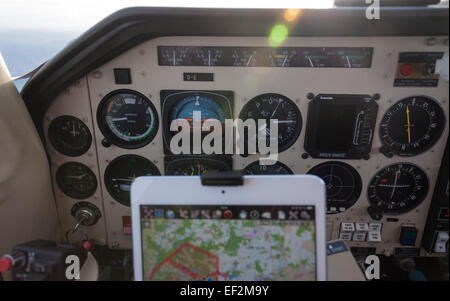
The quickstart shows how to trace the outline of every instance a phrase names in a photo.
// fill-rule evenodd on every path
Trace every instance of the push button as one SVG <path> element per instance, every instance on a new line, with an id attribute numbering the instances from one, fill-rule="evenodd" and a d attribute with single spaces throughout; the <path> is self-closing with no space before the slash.
<path id="1" fill-rule="evenodd" d="M 376 231 L 369 231 L 368 234 L 368 242 L 381 242 L 381 233 Z"/>
<path id="2" fill-rule="evenodd" d="M 115 70 L 114 68 L 114 73 L 115 83 L 118 84 L 131 84 L 131 74 L 130 69 L 126 68 L 116 68 Z"/>
<path id="3" fill-rule="evenodd" d="M 344 240 L 348 241 L 352 240 L 353 234 L 353 233 L 355 230 L 355 228 L 354 223 L 341 223 L 340 236 L 338 237 L 342 240 Z"/>
<path id="4" fill-rule="evenodd" d="M 370 223 L 369 226 L 369 231 L 380 232 L 381 232 L 382 227 L 382 223 Z"/>
<path id="5" fill-rule="evenodd" d="M 357 231 L 369 231 L 369 227 L 368 223 L 355 223 L 356 232 Z"/>
<path id="6" fill-rule="evenodd" d="M 341 232 L 339 238 L 340 239 L 346 241 L 351 241 L 352 239 L 352 232 Z"/>
<path id="7" fill-rule="evenodd" d="M 354 232 L 355 230 L 355 228 L 354 223 L 341 223 L 341 232 Z"/>
<path id="8" fill-rule="evenodd" d="M 366 240 L 367 232 L 361 231 L 357 231 L 353 233 L 353 238 L 352 240 L 356 242 L 364 242 Z"/>
<path id="9" fill-rule="evenodd" d="M 400 70 L 400 74 L 405 77 L 406 77 L 410 75 L 414 72 L 414 66 L 410 64 L 405 64 L 401 66 Z"/>

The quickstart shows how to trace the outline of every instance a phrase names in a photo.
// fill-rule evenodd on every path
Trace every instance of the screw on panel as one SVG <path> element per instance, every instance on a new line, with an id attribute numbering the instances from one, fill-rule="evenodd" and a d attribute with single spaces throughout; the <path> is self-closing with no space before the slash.
<path id="1" fill-rule="evenodd" d="M 375 100 L 376 101 L 380 99 L 380 97 L 381 97 L 379 93 L 375 93 L 372 97 L 374 101 Z"/>
<path id="2" fill-rule="evenodd" d="M 146 75 L 146 74 L 143 70 L 141 73 L 141 76 L 145 77 Z"/>
<path id="3" fill-rule="evenodd" d="M 98 70 L 97 70 L 93 72 L 92 76 L 97 79 L 101 78 L 102 76 L 102 72 Z"/>
<path id="4" fill-rule="evenodd" d="M 142 55 L 146 55 L 144 54 L 146 53 L 144 49 L 142 49 L 138 52 Z"/>
<path id="5" fill-rule="evenodd" d="M 437 39 L 434 37 L 429 37 L 431 38 L 427 38 L 425 41 L 425 44 L 428 46 L 433 46 L 437 44 Z"/>
<path id="6" fill-rule="evenodd" d="M 306 97 L 308 98 L 306 99 L 312 100 L 314 98 L 314 94 L 312 92 L 308 92 L 310 93 L 307 93 Z"/>
<path id="7" fill-rule="evenodd" d="M 156 160 L 154 160 L 153 163 L 158 164 L 158 161 Z"/>

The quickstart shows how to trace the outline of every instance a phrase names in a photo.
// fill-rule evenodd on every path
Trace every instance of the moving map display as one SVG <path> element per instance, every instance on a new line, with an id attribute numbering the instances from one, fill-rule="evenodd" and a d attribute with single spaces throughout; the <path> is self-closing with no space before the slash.
<path id="1" fill-rule="evenodd" d="M 141 227 L 143 255 L 143 279 L 157 281 L 161 280 L 242 281 L 287 280 L 311 281 L 316 279 L 316 258 L 314 210 L 312 206 L 152 206 L 145 205 L 141 207 Z"/>

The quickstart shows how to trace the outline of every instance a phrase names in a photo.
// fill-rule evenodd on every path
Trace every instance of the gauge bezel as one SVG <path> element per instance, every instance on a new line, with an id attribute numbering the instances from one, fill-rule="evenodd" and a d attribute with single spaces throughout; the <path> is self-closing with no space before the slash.
<path id="1" fill-rule="evenodd" d="M 97 178 L 95 174 L 89 167 L 82 163 L 73 161 L 70 161 L 65 163 L 58 167 L 58 168 L 55 174 L 55 177 L 58 188 L 67 196 L 74 199 L 84 200 L 94 195 L 97 190 L 98 186 L 98 182 Z M 68 166 L 69 165 L 77 165 L 82 166 L 82 168 L 86 170 L 95 181 L 94 182 L 94 188 L 85 193 L 75 192 L 67 190 L 64 186 L 62 181 L 63 181 L 61 177 L 64 176 L 60 173 L 62 173 L 64 167 Z"/>
<path id="2" fill-rule="evenodd" d="M 143 94 L 135 90 L 127 89 L 119 89 L 110 92 L 102 99 L 98 106 L 97 111 L 97 120 L 98 126 L 103 135 L 115 145 L 121 148 L 128 149 L 137 149 L 145 146 L 151 142 L 155 137 L 159 129 L 159 119 L 158 112 L 155 106 L 151 100 Z M 136 141 L 126 141 L 114 134 L 106 122 L 104 111 L 107 104 L 110 103 L 111 98 L 114 96 L 122 93 L 131 94 L 135 95 L 143 99 L 147 103 L 154 114 L 155 122 L 153 131 L 146 137 L 144 139 Z"/>
<path id="3" fill-rule="evenodd" d="M 67 156 L 73 157 L 77 157 L 81 156 L 87 152 L 90 148 L 92 144 L 92 135 L 90 130 L 88 126 L 80 119 L 74 116 L 70 115 L 61 115 L 52 120 L 48 128 L 48 134 L 49 140 L 53 148 L 60 153 Z M 67 120 L 73 120 L 80 124 L 86 131 L 88 135 L 87 137 L 86 146 L 82 148 L 78 151 L 71 150 L 63 147 L 55 139 L 55 134 L 57 130 L 56 126 L 58 122 L 62 122 L 62 120 L 66 121 Z"/>
<path id="4" fill-rule="evenodd" d="M 130 207 L 131 199 L 124 200 L 119 196 L 116 193 L 111 187 L 110 183 L 111 175 L 110 176 L 112 166 L 123 160 L 128 160 L 129 158 L 133 158 L 146 161 L 144 162 L 153 169 L 151 172 L 153 176 L 160 176 L 161 172 L 155 164 L 148 159 L 142 156 L 133 154 L 122 155 L 117 157 L 110 162 L 105 169 L 103 180 L 105 186 L 110 196 L 116 201 L 121 204 L 125 206 Z"/>
<path id="5" fill-rule="evenodd" d="M 385 112 L 380 120 L 380 125 L 378 129 L 378 133 L 380 142 L 385 149 L 389 152 L 398 156 L 407 158 L 416 156 L 424 153 L 433 147 L 441 138 L 445 131 L 446 121 L 445 111 L 440 104 L 435 98 L 429 96 L 423 95 L 413 95 L 411 96 L 405 97 L 399 100 L 390 106 Z M 426 98 L 427 100 L 432 102 L 440 109 L 442 123 L 440 127 L 439 131 L 427 145 L 427 146 L 423 148 L 418 152 L 409 152 L 405 153 L 394 149 L 386 144 L 385 143 L 382 137 L 382 129 L 381 124 L 389 111 L 400 103 L 406 100 L 410 99 L 415 97 Z"/>
<path id="6" fill-rule="evenodd" d="M 278 161 L 274 164 L 268 166 L 271 166 L 276 165 L 281 167 L 288 171 L 288 173 L 286 174 L 273 174 L 269 173 L 255 174 L 251 174 L 247 173 L 248 169 L 255 166 L 260 166 L 259 161 L 259 160 L 252 162 L 246 166 L 244 168 L 242 171 L 244 175 L 294 175 L 294 173 L 291 168 L 290 168 L 286 165 L 280 161 Z"/>
<path id="7" fill-rule="evenodd" d="M 340 166 L 344 168 L 354 176 L 354 186 L 353 190 L 354 190 L 351 194 L 352 197 L 345 201 L 343 206 L 340 207 L 345 207 L 345 211 L 331 211 L 330 208 L 335 207 L 338 209 L 338 206 L 331 206 L 329 205 L 328 194 L 326 198 L 327 202 L 326 206 L 327 210 L 327 215 L 345 213 L 358 202 L 362 195 L 363 183 L 361 175 L 354 167 L 347 163 L 338 161 L 325 161 L 314 166 L 308 170 L 307 174 L 318 175 L 311 173 L 314 169 L 324 166 L 332 164 Z"/>
<path id="8" fill-rule="evenodd" d="M 278 93 L 264 93 L 254 97 L 244 104 L 239 114 L 239 118 L 245 122 L 248 118 L 246 119 L 242 118 L 244 113 L 248 112 L 248 106 L 253 102 L 259 99 L 270 97 L 282 98 L 291 103 L 298 117 L 297 120 L 297 124 L 294 135 L 292 137 L 289 141 L 280 147 L 280 144 L 278 144 L 278 153 L 285 151 L 291 147 L 297 142 L 303 128 L 303 117 L 299 108 L 297 104 L 293 100 L 286 96 Z M 244 144 L 247 145 L 247 142 Z"/>
<path id="9" fill-rule="evenodd" d="M 384 215 L 391 216 L 397 216 L 401 215 L 406 214 L 414 210 L 418 207 L 424 202 L 427 197 L 430 190 L 430 180 L 427 173 L 418 165 L 410 162 L 397 162 L 388 165 L 381 168 L 377 171 L 375 173 L 367 184 L 366 195 L 368 204 L 377 208 L 382 211 Z M 414 167 L 423 173 L 427 186 L 422 199 L 416 203 L 413 207 L 408 208 L 407 210 L 403 211 L 396 210 L 387 212 L 372 202 L 370 196 L 370 187 L 377 176 L 380 173 L 388 168 L 398 165 L 409 165 Z"/>

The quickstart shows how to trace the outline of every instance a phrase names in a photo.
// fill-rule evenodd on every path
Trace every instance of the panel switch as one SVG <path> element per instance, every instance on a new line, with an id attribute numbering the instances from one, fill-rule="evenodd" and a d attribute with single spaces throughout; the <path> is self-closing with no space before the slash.
<path id="1" fill-rule="evenodd" d="M 369 231 L 368 234 L 368 242 L 380 242 L 382 241 L 381 237 L 381 233 L 376 231 Z"/>
<path id="2" fill-rule="evenodd" d="M 114 72 L 115 83 L 119 85 L 127 84 L 131 84 L 131 73 L 129 68 L 116 68 L 115 67 Z"/>
<path id="3" fill-rule="evenodd" d="M 448 232 L 440 231 L 438 233 L 437 231 L 437 236 L 436 241 L 434 247 L 434 252 L 437 253 L 445 253 L 447 252 L 449 236 Z"/>

